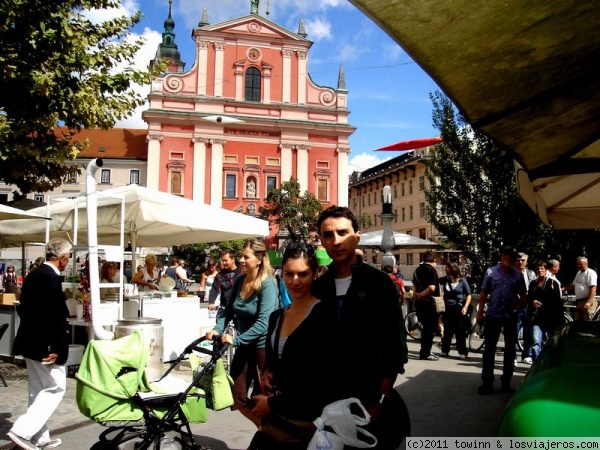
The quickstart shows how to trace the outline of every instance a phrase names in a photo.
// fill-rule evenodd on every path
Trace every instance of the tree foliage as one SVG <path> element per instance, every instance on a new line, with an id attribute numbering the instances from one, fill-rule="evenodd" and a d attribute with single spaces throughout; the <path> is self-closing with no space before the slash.
<path id="1" fill-rule="evenodd" d="M 232 240 L 218 243 L 191 244 L 187 245 L 173 247 L 172 251 L 174 256 L 184 259 L 187 267 L 191 269 L 195 275 L 199 272 L 205 270 L 208 260 L 215 262 L 219 261 L 223 250 L 228 249 L 232 250 L 238 258 L 240 256 L 245 240 Z"/>
<path id="2" fill-rule="evenodd" d="M 436 147 L 428 164 L 428 174 L 429 186 L 426 190 L 428 220 L 451 242 L 463 251 L 472 264 L 473 275 L 480 276 L 487 267 L 495 263 L 499 248 L 504 245 L 511 245 L 534 256 L 546 258 L 549 252 L 546 247 L 547 241 L 553 230 L 545 226 L 520 197 L 516 186 L 512 159 L 508 153 L 494 144 L 486 135 L 469 125 L 447 97 L 437 91 L 431 98 L 434 106 L 433 119 L 434 126 L 441 132 L 443 143 Z"/>
<path id="3" fill-rule="evenodd" d="M 363 212 L 357 219 L 359 224 L 360 229 L 367 229 L 374 225 L 371 215 Z"/>
<path id="4" fill-rule="evenodd" d="M 116 121 L 126 117 L 138 106 L 144 103 L 144 98 L 132 89 L 137 84 L 148 84 L 153 76 L 149 71 L 132 69 L 133 57 L 144 42 L 131 38 L 130 28 L 140 21 L 140 12 L 132 17 L 122 16 L 100 23 L 93 23 L 85 13 L 92 9 L 107 9 L 120 7 L 120 0 L 74 0 L 63 2 L 40 0 L 0 0 L 0 129 L 0 177 L 5 183 L 16 185 L 22 195 L 35 191 L 42 192 L 56 188 L 79 170 L 65 163 L 74 159 L 88 143 L 73 141 L 73 134 L 83 128 L 112 128 Z M 58 125 L 66 127 L 60 132 L 54 132 Z"/>
<path id="5" fill-rule="evenodd" d="M 322 207 L 318 199 L 312 194 L 306 191 L 302 195 L 300 192 L 300 185 L 297 179 L 292 178 L 287 182 L 282 183 L 280 188 L 271 190 L 265 200 L 265 205 L 261 210 L 261 217 L 269 221 L 270 225 L 276 225 L 281 229 L 287 230 L 292 241 L 303 240 L 308 240 L 311 232 L 316 230 L 316 222 L 322 210 Z"/>

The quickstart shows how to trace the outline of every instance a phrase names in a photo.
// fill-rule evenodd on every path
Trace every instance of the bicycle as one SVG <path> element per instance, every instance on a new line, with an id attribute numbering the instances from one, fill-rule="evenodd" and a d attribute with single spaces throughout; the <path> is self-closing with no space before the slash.
<path id="1" fill-rule="evenodd" d="M 476 324 L 472 328 L 469 335 L 468 344 L 470 351 L 475 352 L 479 352 L 483 351 L 484 345 L 484 325 Z M 517 347 L 519 351 L 523 351 L 523 326 L 519 332 L 517 340 Z M 563 314 L 564 319 L 564 323 L 568 323 L 573 321 L 572 317 L 565 311 Z M 501 332 L 498 343 L 503 342 L 503 332 Z"/>

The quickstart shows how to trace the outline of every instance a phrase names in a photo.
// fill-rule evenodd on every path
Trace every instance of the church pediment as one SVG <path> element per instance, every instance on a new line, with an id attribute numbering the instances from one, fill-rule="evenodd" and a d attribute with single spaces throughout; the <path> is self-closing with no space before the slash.
<path id="1" fill-rule="evenodd" d="M 212 25 L 204 26 L 200 29 L 196 29 L 196 32 L 211 32 L 237 34 L 270 38 L 289 39 L 300 42 L 306 43 L 310 43 L 309 40 L 268 20 L 261 16 L 254 14 Z"/>

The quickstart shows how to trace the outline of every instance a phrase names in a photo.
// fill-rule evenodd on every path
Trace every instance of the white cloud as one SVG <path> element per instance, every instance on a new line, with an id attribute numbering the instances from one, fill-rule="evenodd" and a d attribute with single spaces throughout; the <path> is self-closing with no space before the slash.
<path id="1" fill-rule="evenodd" d="M 328 39 L 329 41 L 332 37 L 331 30 L 331 23 L 322 17 L 315 17 L 314 19 L 310 19 L 305 21 L 305 25 L 307 33 L 313 41 L 319 41 L 323 39 Z"/>
<path id="2" fill-rule="evenodd" d="M 389 156 L 386 157 L 364 152 L 355 156 L 350 158 L 349 163 L 349 173 L 358 172 L 362 172 L 366 170 L 384 162 L 392 158 Z"/>
<path id="3" fill-rule="evenodd" d="M 136 55 L 132 66 L 137 69 L 146 69 L 150 61 L 155 57 L 157 48 L 162 39 L 161 34 L 146 27 L 141 35 L 132 34 L 129 39 L 134 40 L 142 36 L 145 42 Z M 142 112 L 148 108 L 147 102 L 138 108 L 126 119 L 119 121 L 115 126 L 119 128 L 146 128 L 147 124 L 142 119 Z M 149 94 L 150 89 L 150 85 L 137 85 L 134 90 L 145 97 Z"/>
<path id="4" fill-rule="evenodd" d="M 124 16 L 124 15 L 130 17 L 140 9 L 137 0 L 123 0 L 122 4 L 118 8 L 96 9 L 85 11 L 85 16 L 94 23 L 98 23 Z"/>

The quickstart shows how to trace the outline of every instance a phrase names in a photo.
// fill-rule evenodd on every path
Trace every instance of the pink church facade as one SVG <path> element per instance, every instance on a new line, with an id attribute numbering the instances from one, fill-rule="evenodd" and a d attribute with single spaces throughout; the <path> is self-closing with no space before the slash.
<path id="1" fill-rule="evenodd" d="M 348 175 L 349 137 L 356 130 L 348 122 L 349 113 L 344 75 L 341 66 L 337 88 L 317 86 L 308 74 L 308 58 L 312 42 L 307 40 L 302 21 L 296 34 L 253 12 L 249 15 L 213 25 L 208 24 L 206 9 L 200 24 L 192 33 L 195 44 L 195 61 L 191 68 L 184 72 L 176 50 L 157 52 L 157 60 L 169 59 L 169 70 L 153 81 L 149 98 L 149 107 L 142 115 L 148 126 L 148 150 L 147 183 L 148 187 L 228 209 L 257 214 L 269 190 L 292 178 L 298 179 L 301 188 L 314 194 L 325 207 L 334 204 L 346 206 L 348 202 Z M 169 16 L 164 29 L 175 27 Z M 175 36 L 171 32 L 162 42 L 172 41 Z"/>

